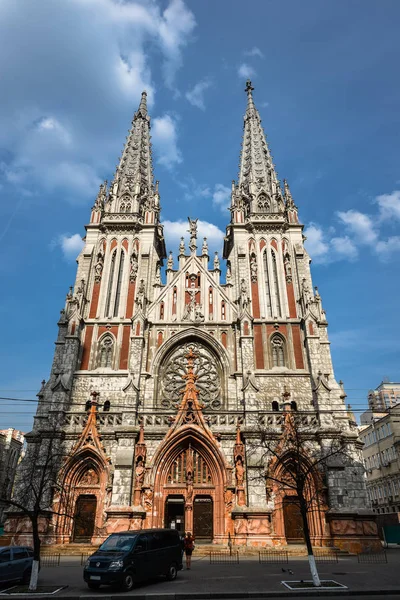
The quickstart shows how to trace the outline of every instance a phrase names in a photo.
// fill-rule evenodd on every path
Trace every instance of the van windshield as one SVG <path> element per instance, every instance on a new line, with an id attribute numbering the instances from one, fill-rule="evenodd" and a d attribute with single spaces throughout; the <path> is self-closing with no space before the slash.
<path id="1" fill-rule="evenodd" d="M 112 534 L 99 548 L 99 550 L 105 552 L 125 552 L 131 550 L 137 538 L 137 535 L 126 535 Z"/>

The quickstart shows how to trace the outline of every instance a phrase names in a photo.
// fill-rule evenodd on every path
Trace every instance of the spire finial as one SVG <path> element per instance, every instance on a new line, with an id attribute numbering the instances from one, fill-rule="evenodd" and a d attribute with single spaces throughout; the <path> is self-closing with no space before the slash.
<path id="1" fill-rule="evenodd" d="M 144 90 L 141 95 L 141 98 L 138 110 L 138 114 L 139 113 L 143 116 L 147 116 L 147 92 L 148 91 Z"/>
<path id="2" fill-rule="evenodd" d="M 254 89 L 254 87 L 252 87 L 252 84 L 250 79 L 249 78 L 246 82 L 246 86 L 245 90 L 249 96 L 251 93 Z"/>

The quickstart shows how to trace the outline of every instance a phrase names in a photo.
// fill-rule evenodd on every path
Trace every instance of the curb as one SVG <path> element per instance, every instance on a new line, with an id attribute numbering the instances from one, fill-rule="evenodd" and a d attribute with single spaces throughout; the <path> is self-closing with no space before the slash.
<path id="1" fill-rule="evenodd" d="M 283 591 L 251 592 L 244 592 L 188 593 L 184 594 L 180 593 L 158 593 L 136 594 L 106 595 L 108 594 L 65 596 L 53 596 L 65 600 L 121 600 L 121 598 L 129 598 L 135 600 L 232 600 L 274 598 L 280 597 L 285 598 L 302 598 L 336 596 L 375 596 L 400 595 L 400 587 L 399 589 L 371 590 L 348 590 L 340 589 L 325 590 Z M 49 596 L 43 596 L 35 595 L 35 600 L 49 600 Z M 22 594 L 11 598 L 32 598 L 33 595 L 28 596 Z M 10 596 L 4 594 L 3 598 L 10 598 Z"/>

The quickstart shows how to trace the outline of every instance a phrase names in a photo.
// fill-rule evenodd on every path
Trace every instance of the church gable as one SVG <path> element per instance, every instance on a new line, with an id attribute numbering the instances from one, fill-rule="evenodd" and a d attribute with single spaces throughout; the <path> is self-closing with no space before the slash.
<path id="1" fill-rule="evenodd" d="M 237 317 L 237 307 L 230 295 L 230 289 L 220 284 L 220 276 L 219 263 L 214 262 L 219 265 L 212 270 L 208 270 L 208 256 L 200 256 L 193 255 L 189 257 L 180 257 L 179 271 L 167 270 L 167 283 L 160 293 L 158 297 L 150 306 L 148 312 L 148 318 L 150 322 L 158 322 L 163 321 L 170 322 L 195 323 L 199 324 L 207 322 L 235 321 Z"/>

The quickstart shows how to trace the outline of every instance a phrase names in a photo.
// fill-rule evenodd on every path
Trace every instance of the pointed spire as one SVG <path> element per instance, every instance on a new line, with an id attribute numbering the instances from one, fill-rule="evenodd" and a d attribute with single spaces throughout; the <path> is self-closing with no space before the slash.
<path id="1" fill-rule="evenodd" d="M 249 205 L 249 212 L 262 213 L 266 212 L 273 213 L 283 212 L 284 208 L 280 186 L 262 125 L 259 113 L 255 106 L 252 93 L 254 89 L 249 79 L 246 83 L 247 106 L 244 118 L 244 129 L 240 162 L 239 181 L 239 191 L 241 196 Z"/>
<path id="2" fill-rule="evenodd" d="M 138 208 L 144 198 L 148 199 L 159 193 L 154 188 L 152 157 L 150 138 L 150 119 L 147 108 L 147 92 L 143 90 L 138 109 L 134 114 L 131 128 L 129 131 L 119 164 L 117 168 L 115 179 L 117 186 L 115 190 L 116 194 L 116 200 L 123 198 L 125 199 L 123 212 L 138 212 Z M 116 206 L 116 211 L 119 212 L 120 207 Z M 127 204 L 131 205 L 127 209 Z"/>

